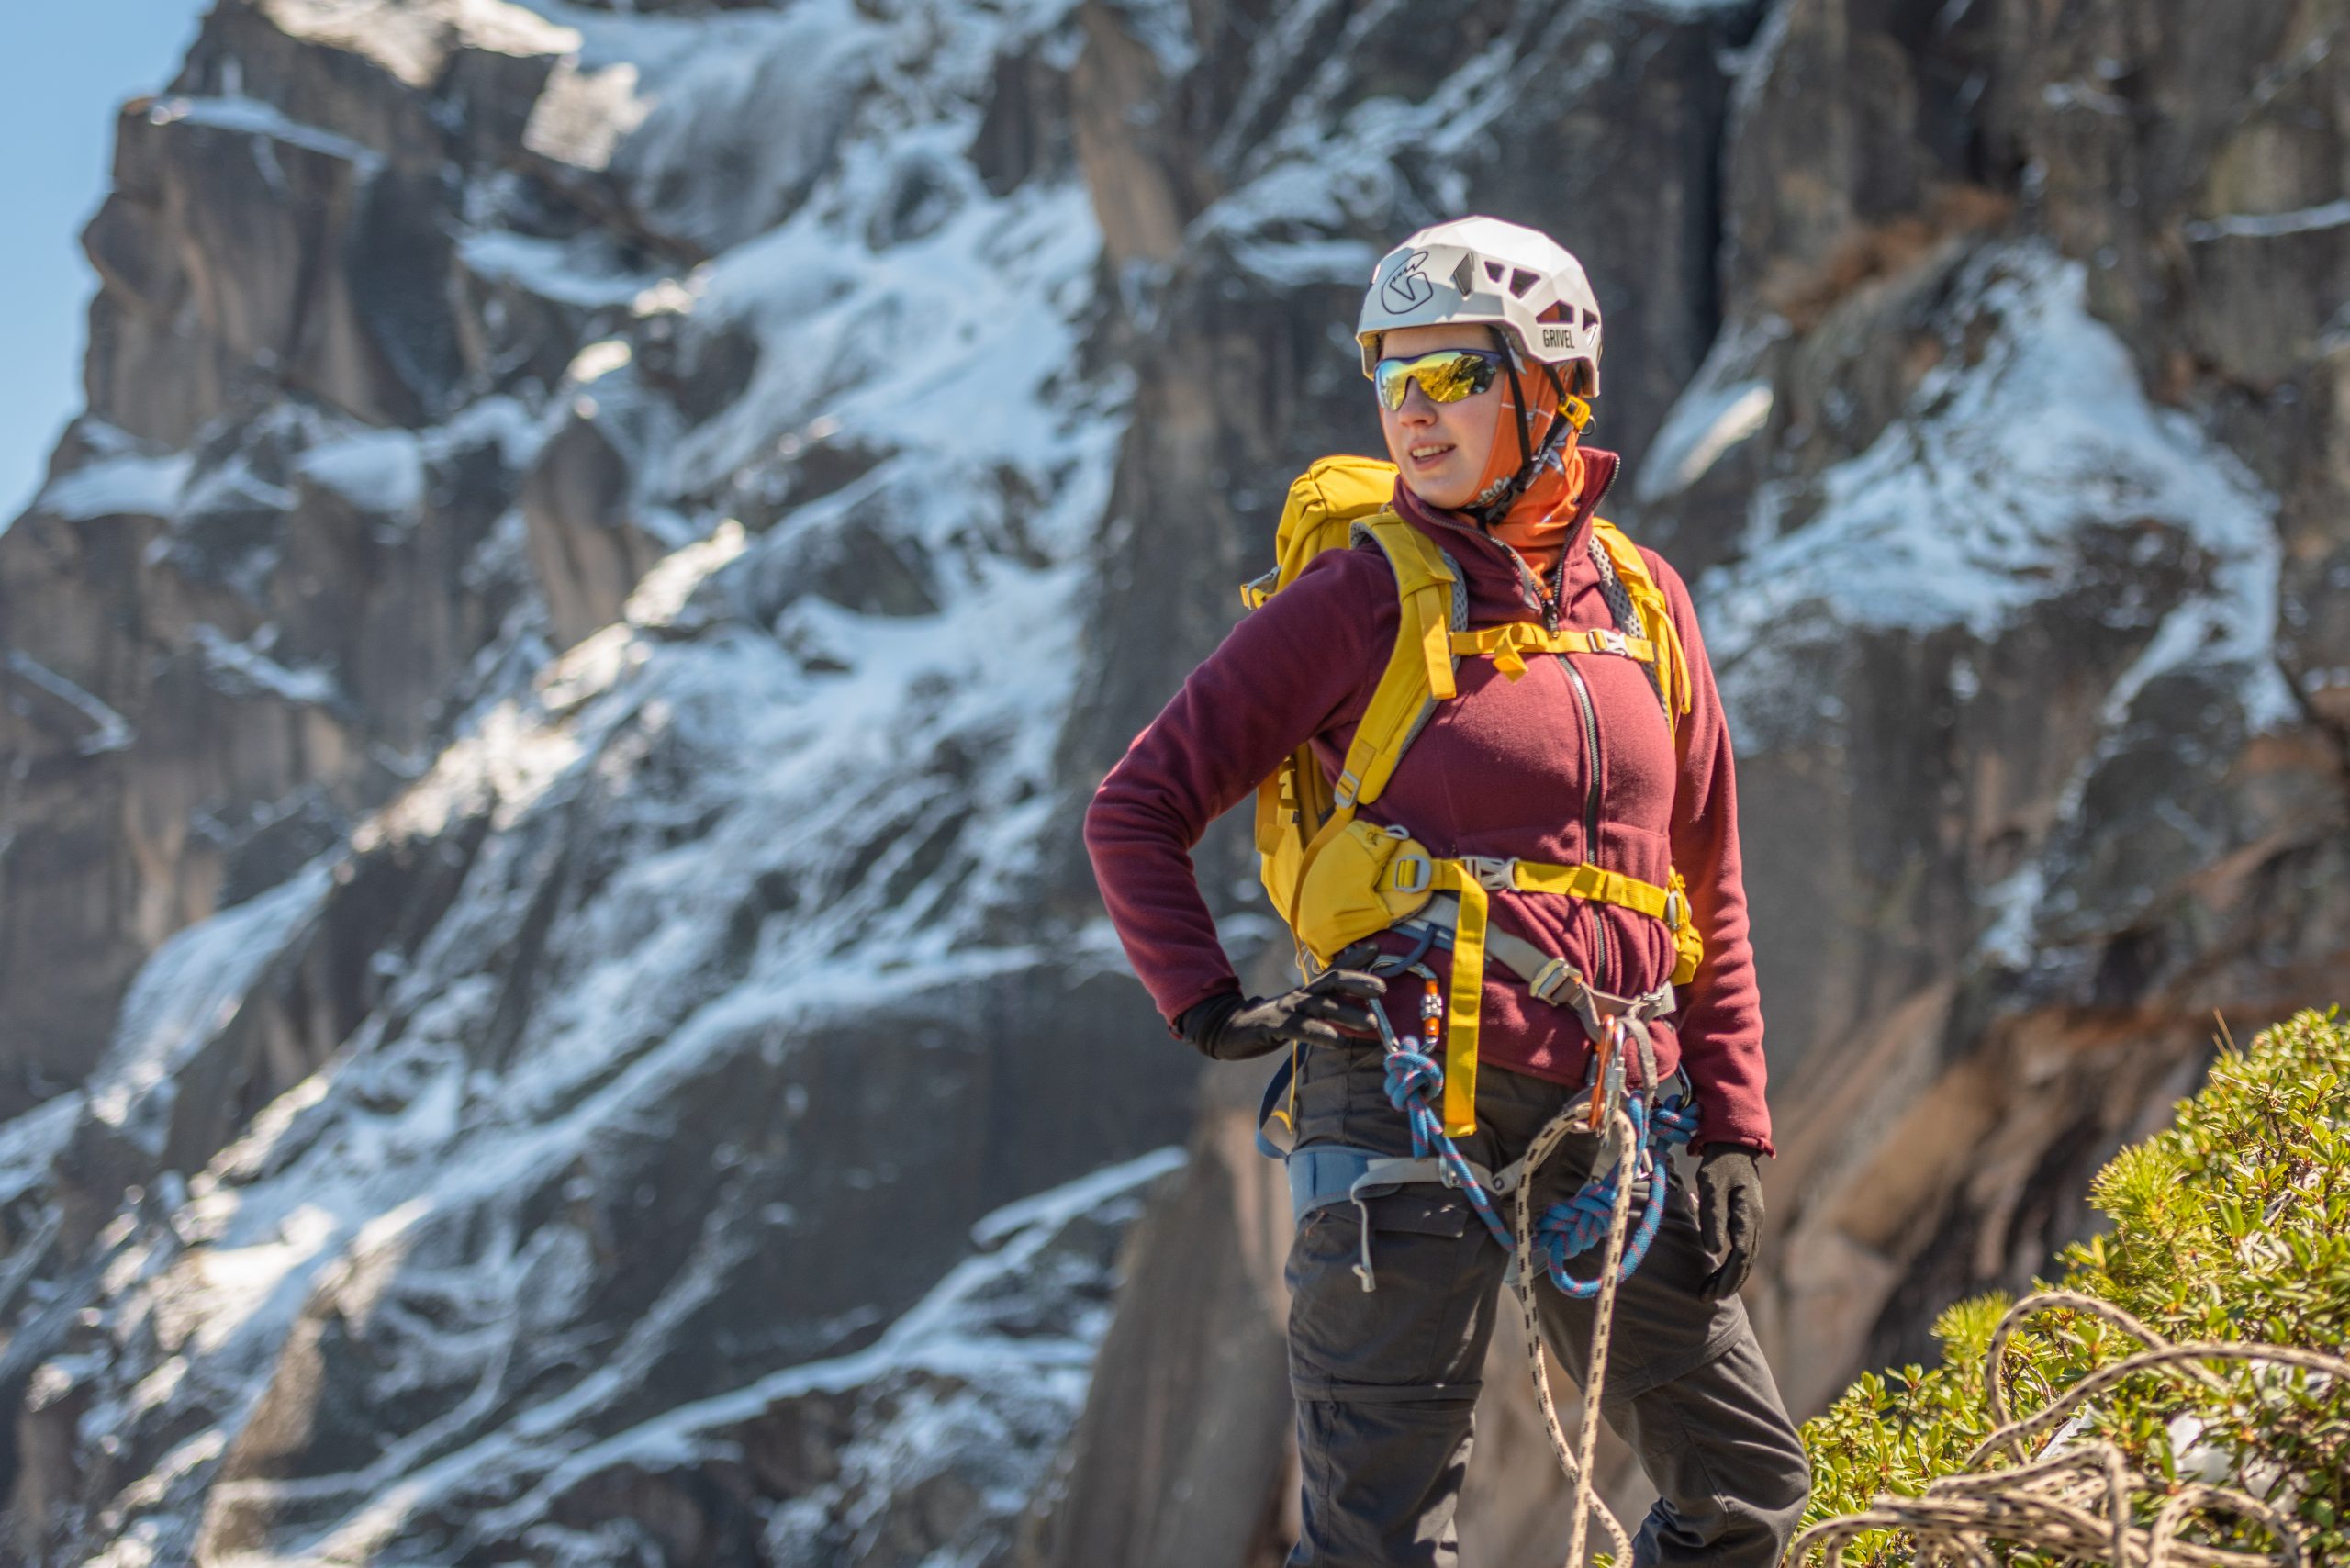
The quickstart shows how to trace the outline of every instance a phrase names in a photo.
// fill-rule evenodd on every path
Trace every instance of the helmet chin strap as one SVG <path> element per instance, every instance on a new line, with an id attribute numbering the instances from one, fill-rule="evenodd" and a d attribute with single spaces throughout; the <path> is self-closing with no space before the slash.
<path id="1" fill-rule="evenodd" d="M 1514 345 L 1500 330 L 1488 327 L 1497 347 L 1504 352 L 1521 460 L 1513 472 L 1492 482 L 1462 510 L 1486 532 L 1505 516 L 1546 463 L 1555 462 L 1569 440 L 1580 433 L 1590 420 L 1590 405 L 1579 397 L 1562 393 L 1539 448 L 1535 445 L 1534 431 L 1537 413 L 1528 404 L 1517 371 L 1517 355 Z"/>

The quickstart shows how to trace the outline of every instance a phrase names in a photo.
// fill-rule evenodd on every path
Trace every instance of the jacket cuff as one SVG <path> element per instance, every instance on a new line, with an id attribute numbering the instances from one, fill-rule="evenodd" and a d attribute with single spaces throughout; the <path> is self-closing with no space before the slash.
<path id="1" fill-rule="evenodd" d="M 1179 1022 L 1184 1014 L 1202 1002 L 1218 995 L 1242 993 L 1242 989 L 1237 980 L 1227 979 L 1212 983 L 1162 1015 L 1170 1037 L 1182 1040 L 1184 1036 Z"/>

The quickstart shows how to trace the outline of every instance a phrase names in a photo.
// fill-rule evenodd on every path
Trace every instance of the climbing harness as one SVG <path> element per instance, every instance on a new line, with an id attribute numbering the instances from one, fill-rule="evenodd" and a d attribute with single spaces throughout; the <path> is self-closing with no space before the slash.
<path id="1" fill-rule="evenodd" d="M 1384 1048 L 1385 1092 L 1410 1127 L 1413 1153 L 1405 1159 L 1344 1145 L 1313 1145 L 1285 1153 L 1262 1130 L 1291 1081 L 1292 1064 L 1283 1064 L 1266 1091 L 1258 1136 L 1260 1150 L 1286 1161 L 1295 1220 L 1330 1204 L 1351 1203 L 1364 1218 L 1357 1275 L 1367 1293 L 1377 1288 L 1371 1251 L 1369 1199 L 1404 1185 L 1430 1182 L 1460 1191 L 1486 1230 L 1515 1261 L 1535 1256 L 1556 1287 L 1572 1297 L 1589 1300 L 1598 1290 L 1597 1281 L 1574 1278 L 1567 1264 L 1602 1239 L 1622 1176 L 1622 1165 L 1599 1163 L 1576 1194 L 1546 1209 L 1534 1229 L 1531 1249 L 1523 1248 L 1495 1211 L 1493 1199 L 1522 1193 L 1558 1138 L 1545 1146 L 1539 1134 L 1525 1156 L 1497 1172 L 1467 1159 L 1443 1129 L 1432 1102 L 1440 1090 L 1443 1070 L 1431 1052 L 1404 1046 L 1394 1035 L 1382 1009 L 1371 1009 Z M 1613 1022 L 1604 1033 L 1609 1045 L 1596 1056 L 1610 1064 L 1595 1074 L 1588 1097 L 1553 1118 L 1560 1135 L 1605 1132 L 1608 1108 L 1620 1102 L 1634 1131 L 1633 1186 L 1646 1202 L 1624 1257 L 1619 1275 L 1628 1279 L 1643 1260 L 1661 1226 L 1666 1185 L 1662 1168 L 1669 1148 L 1686 1145 L 1695 1131 L 1697 1112 L 1684 1091 L 1669 1096 L 1625 1091 L 1623 1025 Z M 1424 1021 L 1439 1016 L 1432 979 L 1423 1004 Z M 1643 1033 L 1641 1057 L 1648 1075 L 1653 1075 L 1653 1052 Z"/>

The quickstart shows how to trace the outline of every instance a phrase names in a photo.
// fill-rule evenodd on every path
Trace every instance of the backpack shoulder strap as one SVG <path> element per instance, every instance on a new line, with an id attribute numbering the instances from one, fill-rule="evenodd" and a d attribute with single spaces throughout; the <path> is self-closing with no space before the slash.
<path id="1" fill-rule="evenodd" d="M 1400 613 L 1396 639 L 1387 666 L 1359 725 L 1336 791 L 1340 805 L 1358 804 L 1377 798 L 1431 704 L 1458 695 L 1450 635 L 1457 620 L 1465 621 L 1459 572 L 1434 543 L 1390 511 L 1356 521 L 1355 538 L 1370 537 L 1387 557 L 1397 581 Z"/>
<path id="2" fill-rule="evenodd" d="M 1386 556 L 1396 577 L 1400 611 L 1395 641 L 1387 664 L 1359 723 L 1332 792 L 1333 811 L 1305 846 L 1285 914 L 1294 930 L 1304 872 L 1326 844 L 1352 822 L 1360 806 L 1380 797 L 1402 756 L 1438 703 L 1458 695 L 1450 633 L 1466 622 L 1466 600 L 1458 569 L 1442 550 L 1391 511 L 1356 520 L 1354 538 L 1370 538 Z"/>
<path id="3" fill-rule="evenodd" d="M 1634 543 L 1613 522 L 1595 518 L 1591 544 L 1593 559 L 1600 573 L 1602 590 L 1622 632 L 1651 640 L 1658 655 L 1650 673 L 1670 725 L 1677 729 L 1678 719 L 1692 710 L 1693 693 L 1687 658 L 1664 595 Z M 1633 620 L 1625 619 L 1628 608 Z"/>

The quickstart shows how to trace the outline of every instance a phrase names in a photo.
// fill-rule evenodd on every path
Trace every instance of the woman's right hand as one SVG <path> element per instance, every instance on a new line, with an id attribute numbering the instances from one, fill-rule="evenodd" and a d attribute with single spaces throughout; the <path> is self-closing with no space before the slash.
<path id="1" fill-rule="evenodd" d="M 1384 980 L 1364 971 L 1334 969 L 1291 991 L 1270 998 L 1248 998 L 1237 991 L 1214 995 L 1187 1009 L 1177 1022 L 1181 1036 L 1205 1055 L 1219 1060 L 1241 1060 L 1268 1054 L 1292 1042 L 1332 1046 L 1378 1039 L 1378 1026 L 1371 1009 L 1385 989 Z"/>

